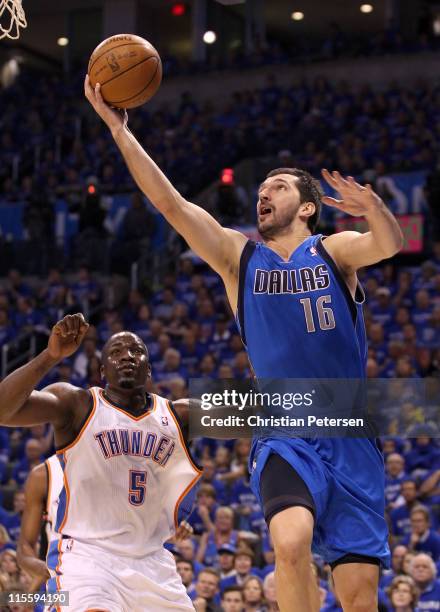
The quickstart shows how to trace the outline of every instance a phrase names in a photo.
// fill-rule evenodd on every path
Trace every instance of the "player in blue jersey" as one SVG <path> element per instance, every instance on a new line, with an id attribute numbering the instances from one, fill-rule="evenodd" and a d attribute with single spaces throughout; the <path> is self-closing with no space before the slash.
<path id="1" fill-rule="evenodd" d="M 93 91 L 86 76 L 85 95 L 109 128 L 134 178 L 142 191 L 197 254 L 209 264 L 222 278 L 255 374 L 259 378 L 361 378 L 365 377 L 366 345 L 362 313 L 363 293 L 357 282 L 356 270 L 392 256 L 402 247 L 402 234 L 396 220 L 371 187 L 358 185 L 352 177 L 344 178 L 337 172 L 323 171 L 323 177 L 341 196 L 341 200 L 323 196 L 318 183 L 307 173 L 299 169 L 283 168 L 272 171 L 260 186 L 257 208 L 258 226 L 263 242 L 254 244 L 238 231 L 222 227 L 206 211 L 183 198 L 142 148 L 128 128 L 126 115 L 114 111 L 104 103 L 98 86 Z M 319 608 L 319 598 L 310 563 L 312 545 L 332 566 L 336 592 L 345 612 L 372 612 L 377 609 L 379 565 L 388 563 L 387 527 L 384 518 L 384 474 L 382 456 L 373 440 L 352 438 L 315 440 L 263 438 L 255 441 L 251 454 L 252 486 L 262 505 L 275 549 L 277 597 L 281 612 L 316 612 Z M 347 231 L 324 238 L 315 234 L 322 202 L 334 206 L 349 214 L 366 217 L 370 230 L 363 234 Z"/>

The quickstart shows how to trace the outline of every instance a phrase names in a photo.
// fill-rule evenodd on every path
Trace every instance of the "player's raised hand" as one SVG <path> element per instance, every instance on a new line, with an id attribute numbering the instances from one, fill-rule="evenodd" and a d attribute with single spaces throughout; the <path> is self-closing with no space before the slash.
<path id="1" fill-rule="evenodd" d="M 325 204 L 333 206 L 352 216 L 365 216 L 377 208 L 382 202 L 381 198 L 374 192 L 370 184 L 363 186 L 356 182 L 353 177 L 349 176 L 345 179 L 337 170 L 330 173 L 327 169 L 322 169 L 322 175 L 328 184 L 339 193 L 342 198 L 341 200 L 327 196 L 322 197 L 322 200 Z"/>
<path id="2" fill-rule="evenodd" d="M 56 323 L 52 329 L 48 344 L 48 351 L 51 357 L 59 361 L 73 354 L 79 347 L 90 325 L 85 320 L 83 315 L 79 313 L 80 314 L 68 315 Z"/>
<path id="3" fill-rule="evenodd" d="M 128 117 L 126 110 L 115 109 L 109 106 L 104 100 L 100 91 L 101 87 L 98 82 L 94 90 L 90 83 L 89 76 L 87 73 L 84 83 L 84 91 L 86 97 L 97 113 L 107 125 L 113 134 L 127 125 Z"/>

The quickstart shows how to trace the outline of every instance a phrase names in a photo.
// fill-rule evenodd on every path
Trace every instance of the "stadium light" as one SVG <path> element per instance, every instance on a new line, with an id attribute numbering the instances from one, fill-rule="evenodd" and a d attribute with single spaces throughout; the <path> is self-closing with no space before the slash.
<path id="1" fill-rule="evenodd" d="M 369 4 L 362 4 L 360 7 L 360 11 L 365 14 L 371 13 L 373 10 L 373 5 Z"/>
<path id="2" fill-rule="evenodd" d="M 206 31 L 203 36 L 203 41 L 207 44 L 212 44 L 216 41 L 217 37 L 215 32 L 213 31 Z"/>
<path id="3" fill-rule="evenodd" d="M 66 37 L 61 37 L 57 39 L 57 44 L 62 47 L 67 46 L 69 43 L 69 39 Z"/>
<path id="4" fill-rule="evenodd" d="M 304 13 L 300 11 L 293 11 L 291 15 L 291 19 L 295 21 L 300 21 L 304 19 Z"/>
<path id="5" fill-rule="evenodd" d="M 171 10 L 171 14 L 174 16 L 180 16 L 184 15 L 186 11 L 186 7 L 184 3 L 182 2 L 177 2 L 172 5 Z"/>

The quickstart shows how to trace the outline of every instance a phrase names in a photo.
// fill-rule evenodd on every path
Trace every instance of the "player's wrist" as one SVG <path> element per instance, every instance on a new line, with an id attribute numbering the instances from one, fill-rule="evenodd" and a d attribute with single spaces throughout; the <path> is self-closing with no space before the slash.
<path id="1" fill-rule="evenodd" d="M 122 138 L 129 133 L 126 125 L 122 123 L 120 123 L 116 125 L 109 125 L 110 130 L 113 138 L 116 142 L 120 139 Z"/>

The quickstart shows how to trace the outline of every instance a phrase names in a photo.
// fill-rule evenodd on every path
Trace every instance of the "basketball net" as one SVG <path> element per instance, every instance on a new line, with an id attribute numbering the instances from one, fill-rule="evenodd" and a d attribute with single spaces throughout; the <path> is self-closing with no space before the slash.
<path id="1" fill-rule="evenodd" d="M 18 39 L 20 34 L 19 28 L 27 28 L 27 23 L 24 11 L 22 5 L 22 0 L 0 0 L 0 39 L 7 37 L 11 39 Z"/>

